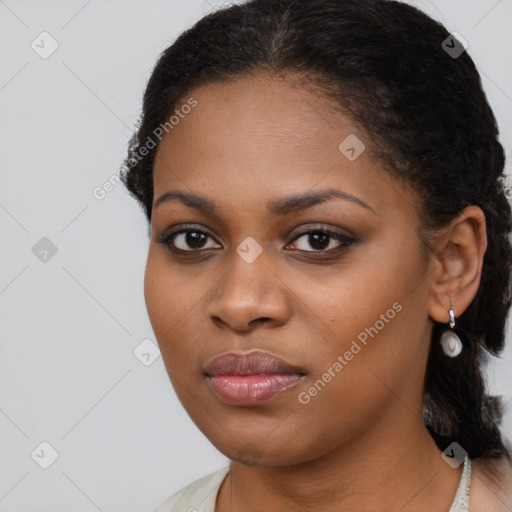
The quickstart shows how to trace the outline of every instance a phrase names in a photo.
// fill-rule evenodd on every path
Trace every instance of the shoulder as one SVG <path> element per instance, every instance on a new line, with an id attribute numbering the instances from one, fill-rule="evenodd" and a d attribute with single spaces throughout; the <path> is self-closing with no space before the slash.
<path id="1" fill-rule="evenodd" d="M 221 484 L 229 471 L 229 467 L 226 467 L 198 479 L 192 482 L 181 489 L 168 498 L 153 511 L 155 512 L 214 512 L 214 508 L 216 496 Z"/>
<path id="2" fill-rule="evenodd" d="M 512 464 L 506 459 L 476 459 L 472 461 L 472 474 L 470 490 L 469 507 L 469 512 L 510 512 L 512 509 Z"/>

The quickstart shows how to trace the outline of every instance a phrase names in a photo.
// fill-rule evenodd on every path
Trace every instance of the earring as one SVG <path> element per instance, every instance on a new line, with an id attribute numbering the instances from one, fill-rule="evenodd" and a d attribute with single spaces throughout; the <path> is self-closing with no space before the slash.
<path id="1" fill-rule="evenodd" d="M 446 329 L 441 335 L 440 341 L 443 350 L 446 355 L 450 357 L 456 357 L 462 352 L 463 346 L 461 341 L 459 337 L 453 330 Z M 451 329 L 455 326 L 455 322 L 454 309 L 451 305 L 449 313 L 450 319 L 449 323 Z"/>

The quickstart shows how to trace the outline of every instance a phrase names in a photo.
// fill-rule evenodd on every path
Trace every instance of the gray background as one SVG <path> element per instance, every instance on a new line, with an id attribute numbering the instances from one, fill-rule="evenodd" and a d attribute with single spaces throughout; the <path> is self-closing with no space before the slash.
<path id="1" fill-rule="evenodd" d="M 141 210 L 120 184 L 98 199 L 93 191 L 113 179 L 125 154 L 127 141 L 138 118 L 143 88 L 159 53 L 180 33 L 207 12 L 228 2 L 210 0 L 134 1 L 56 1 L 0 0 L 0 38 L 2 61 L 0 72 L 0 109 L 1 158 L 0 219 L 2 235 L 0 278 L 0 512 L 35 511 L 150 511 L 184 484 L 224 466 L 228 462 L 194 426 L 175 396 L 155 345 L 143 298 L 143 274 L 148 243 L 146 222 Z M 480 70 L 484 86 L 501 128 L 502 140 L 508 155 L 508 175 L 512 148 L 512 0 L 439 1 L 414 3 L 469 41 L 469 51 Z M 506 395 L 508 405 L 504 431 L 512 434 L 512 342 L 504 355 L 487 369 L 491 391 Z M 45 60 L 30 46 L 34 40 L 39 52 L 51 50 L 51 39 L 39 35 L 45 30 L 60 46 Z M 51 462 L 51 449 L 40 443 L 49 442 L 59 456 L 46 470 L 40 466 Z M 133 351 L 147 338 L 139 352 L 148 354 L 137 358 Z"/>

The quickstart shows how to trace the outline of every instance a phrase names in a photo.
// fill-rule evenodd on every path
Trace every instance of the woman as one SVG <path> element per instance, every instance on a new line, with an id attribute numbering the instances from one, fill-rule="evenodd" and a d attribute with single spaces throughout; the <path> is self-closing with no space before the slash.
<path id="1" fill-rule="evenodd" d="M 209 14 L 180 36 L 160 57 L 145 91 L 141 123 L 131 142 L 122 179 L 143 207 L 152 229 L 143 290 L 149 315 L 170 380 L 187 413 L 216 448 L 231 460 L 230 466 L 192 483 L 168 499 L 157 511 L 238 511 L 488 511 L 512 509 L 512 471 L 510 450 L 500 432 L 501 403 L 486 393 L 481 370 L 487 353 L 498 355 L 503 350 L 505 319 L 511 303 L 511 213 L 503 185 L 504 154 L 494 116 L 483 92 L 478 74 L 463 44 L 438 23 L 411 6 L 390 0 L 254 0 Z"/>

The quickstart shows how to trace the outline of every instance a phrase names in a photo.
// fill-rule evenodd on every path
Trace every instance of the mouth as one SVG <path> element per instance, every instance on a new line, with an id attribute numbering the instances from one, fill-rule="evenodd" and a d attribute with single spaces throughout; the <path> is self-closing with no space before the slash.
<path id="1" fill-rule="evenodd" d="M 207 366 L 204 372 L 209 388 L 220 401 L 229 405 L 250 407 L 268 402 L 300 382 L 307 373 L 301 368 L 290 364 L 283 360 L 265 352 L 252 352 L 245 354 L 228 353 L 217 358 Z"/>

